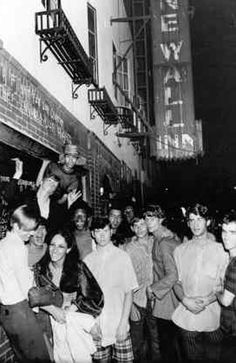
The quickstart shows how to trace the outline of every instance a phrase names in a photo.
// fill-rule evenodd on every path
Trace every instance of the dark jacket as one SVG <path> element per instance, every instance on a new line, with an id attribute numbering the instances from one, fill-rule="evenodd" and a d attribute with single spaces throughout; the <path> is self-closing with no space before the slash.
<path id="1" fill-rule="evenodd" d="M 62 292 L 69 293 L 76 292 L 76 297 L 74 303 L 77 307 L 79 312 L 87 313 L 95 317 L 100 314 L 104 305 L 104 298 L 103 293 L 100 287 L 91 272 L 83 261 L 79 260 L 77 250 L 76 248 L 72 248 L 72 249 L 68 254 L 65 261 L 60 282 L 60 288 Z M 40 286 L 44 285 L 40 278 L 41 275 L 45 275 L 48 279 L 52 279 L 52 275 L 49 268 L 50 257 L 48 251 L 43 258 L 34 266 L 35 279 L 36 283 Z"/>

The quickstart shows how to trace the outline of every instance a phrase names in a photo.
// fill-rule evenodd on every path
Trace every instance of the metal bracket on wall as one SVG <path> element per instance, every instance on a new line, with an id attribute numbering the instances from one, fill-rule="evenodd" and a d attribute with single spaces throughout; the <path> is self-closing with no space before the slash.
<path id="1" fill-rule="evenodd" d="M 107 120 L 103 121 L 103 135 L 106 136 L 108 135 L 108 131 L 109 127 L 113 124 L 109 124 L 109 120 L 107 121 L 105 121 Z M 96 116 L 96 113 L 99 117 L 99 114 L 97 110 L 91 105 L 90 106 L 90 120 L 94 120 Z"/>
<path id="2" fill-rule="evenodd" d="M 57 44 L 61 45 L 63 44 L 65 40 L 65 36 L 61 35 L 57 36 L 56 36 L 53 38 L 54 39 L 45 37 L 39 39 L 40 57 L 40 62 L 44 62 L 48 60 L 48 56 L 45 53 L 49 50 L 53 53 L 52 47 L 54 43 L 59 43 Z"/>
<path id="3" fill-rule="evenodd" d="M 94 107 L 90 104 L 90 120 L 94 120 L 96 116 L 94 115 L 97 113 Z"/>
<path id="4" fill-rule="evenodd" d="M 77 99 L 78 98 L 78 94 L 77 92 L 80 87 L 85 84 L 88 88 L 91 85 L 92 81 L 92 79 L 83 80 L 85 79 L 82 80 L 77 82 L 76 80 L 76 82 L 72 82 L 72 97 L 73 99 Z"/>
<path id="5" fill-rule="evenodd" d="M 103 132 L 104 136 L 107 136 L 108 134 L 108 129 L 110 128 L 111 124 L 106 124 L 108 123 L 103 122 Z"/>

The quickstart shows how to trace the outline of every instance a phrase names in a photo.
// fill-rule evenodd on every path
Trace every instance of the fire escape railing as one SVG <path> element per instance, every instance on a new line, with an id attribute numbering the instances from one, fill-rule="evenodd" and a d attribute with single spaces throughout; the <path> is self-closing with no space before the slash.
<path id="1" fill-rule="evenodd" d="M 78 96 L 76 92 L 80 86 L 84 84 L 88 85 L 93 84 L 96 88 L 97 86 L 94 74 L 94 68 L 92 60 L 88 56 L 68 20 L 65 14 L 61 8 L 54 10 L 49 10 L 41 12 L 37 12 L 35 15 L 35 33 L 40 36 L 40 62 L 47 61 L 48 57 L 46 54 L 47 50 L 50 50 L 57 60 L 60 65 L 61 65 L 72 80 L 72 97 L 77 98 Z"/>
<path id="2" fill-rule="evenodd" d="M 107 135 L 107 129 L 112 125 L 117 125 L 119 121 L 119 117 L 117 111 L 117 110 L 109 96 L 109 95 L 105 87 L 101 88 L 93 89 L 88 89 L 88 100 L 90 104 L 90 119 L 94 119 L 95 117 L 95 112 L 101 117 L 104 122 L 104 134 Z"/>

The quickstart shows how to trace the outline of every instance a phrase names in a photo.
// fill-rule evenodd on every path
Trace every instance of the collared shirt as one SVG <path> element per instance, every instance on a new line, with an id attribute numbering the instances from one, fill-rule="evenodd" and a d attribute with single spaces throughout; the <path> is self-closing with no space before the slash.
<path id="1" fill-rule="evenodd" d="M 134 293 L 133 298 L 133 302 L 139 306 L 145 308 L 147 305 L 147 296 L 146 291 L 148 286 L 150 286 L 153 280 L 153 275 L 152 270 L 153 266 L 152 259 L 153 237 L 149 235 L 148 239 L 148 243 L 146 246 L 137 240 L 137 237 L 133 237 L 131 242 L 125 245 L 124 246 L 124 250 L 128 253 L 130 257 L 136 274 L 139 287 Z"/>
<path id="2" fill-rule="evenodd" d="M 6 305 L 10 305 L 15 304 L 24 300 L 28 298 L 28 292 L 29 288 L 33 286 L 33 275 L 28 266 L 28 252 L 26 247 L 23 242 L 16 233 L 12 232 L 8 232 L 5 238 L 0 241 L 0 300 L 2 304 Z"/>
<path id="3" fill-rule="evenodd" d="M 104 307 L 101 314 L 98 319 L 102 334 L 102 346 L 106 346 L 114 344 L 116 341 L 116 332 L 121 319 L 125 295 L 138 287 L 136 276 L 129 255 L 111 243 L 110 244 L 87 255 L 84 261 L 91 271 L 102 289 L 104 296 Z"/>
<path id="4" fill-rule="evenodd" d="M 174 252 L 174 256 L 179 276 L 179 280 L 182 284 L 185 295 L 191 297 L 204 297 L 212 293 L 223 277 L 228 263 L 228 255 L 224 250 L 221 244 L 213 241 L 210 238 L 202 239 L 193 238 L 192 240 L 184 243 L 176 248 Z M 184 329 L 190 331 L 214 331 L 219 327 L 220 317 L 220 304 L 216 301 L 207 306 L 204 310 L 197 314 L 195 314 L 186 309 L 184 305 L 180 302 L 172 316 L 174 323 Z"/>
<path id="5" fill-rule="evenodd" d="M 233 301 L 228 307 L 222 306 L 221 313 L 221 327 L 224 332 L 231 335 L 236 336 L 236 300 L 235 297 Z M 228 266 L 225 274 L 224 289 L 225 289 L 230 292 L 236 296 L 236 257 L 235 257 L 233 258 L 232 258 Z"/>

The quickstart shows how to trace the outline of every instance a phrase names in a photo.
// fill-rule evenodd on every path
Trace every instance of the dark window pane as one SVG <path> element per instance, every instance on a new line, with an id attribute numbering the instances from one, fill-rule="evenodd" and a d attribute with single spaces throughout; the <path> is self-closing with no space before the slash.
<path id="1" fill-rule="evenodd" d="M 89 6 L 88 7 L 88 29 L 93 32 L 95 33 L 95 13 L 93 9 Z"/>
<path id="2" fill-rule="evenodd" d="M 96 58 L 96 39 L 94 35 L 94 34 L 89 33 L 89 55 L 94 58 Z"/>
<path id="3" fill-rule="evenodd" d="M 123 70 L 126 74 L 128 71 L 128 64 L 127 59 L 124 59 L 123 62 Z"/>

